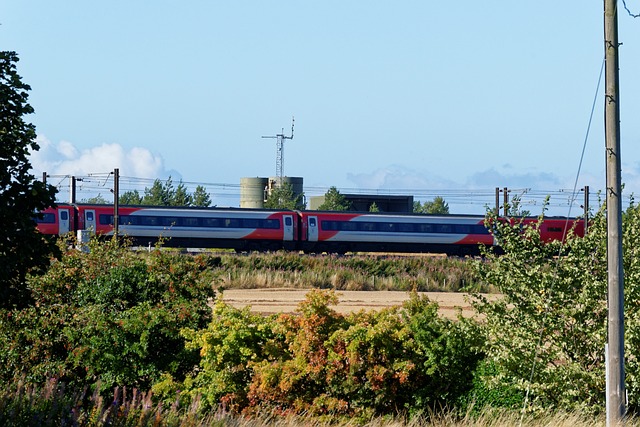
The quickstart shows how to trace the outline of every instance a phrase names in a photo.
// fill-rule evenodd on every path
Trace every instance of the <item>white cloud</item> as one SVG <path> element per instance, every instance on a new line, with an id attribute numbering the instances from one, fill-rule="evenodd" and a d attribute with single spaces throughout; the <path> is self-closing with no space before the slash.
<path id="1" fill-rule="evenodd" d="M 155 154 L 145 148 L 137 147 L 127 150 L 118 144 L 104 144 L 86 149 L 79 150 L 73 143 L 63 140 L 56 144 L 47 139 L 44 135 L 39 135 L 36 140 L 40 147 L 39 151 L 31 153 L 30 159 L 34 174 L 39 175 L 46 171 L 49 175 L 68 175 L 83 176 L 94 174 L 109 173 L 116 168 L 120 168 L 120 174 L 124 176 L 153 179 L 164 177 L 168 175 L 164 167 L 164 162 L 161 156 Z"/>
<path id="2" fill-rule="evenodd" d="M 377 169 L 369 173 L 347 174 L 347 179 L 361 189 L 386 189 L 401 190 L 424 189 L 437 189 L 459 187 L 456 183 L 444 178 L 436 176 L 432 176 L 426 173 L 414 170 L 398 165 L 392 165 L 388 167 Z"/>

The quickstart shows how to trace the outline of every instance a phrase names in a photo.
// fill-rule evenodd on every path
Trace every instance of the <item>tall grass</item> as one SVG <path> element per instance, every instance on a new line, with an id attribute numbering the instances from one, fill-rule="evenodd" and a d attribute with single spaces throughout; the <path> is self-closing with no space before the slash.
<path id="1" fill-rule="evenodd" d="M 225 255 L 212 257 L 211 263 L 214 276 L 219 286 L 226 288 L 254 289 L 259 288 L 313 288 L 343 290 L 364 290 L 433 291 L 455 292 L 466 291 L 491 292 L 491 289 L 480 281 L 472 264 L 465 259 L 432 257 L 383 256 L 362 255 L 354 256 L 302 256 L 297 254 L 279 252 L 268 254 L 251 254 L 244 256 Z"/>
<path id="2" fill-rule="evenodd" d="M 88 388 L 78 392 L 66 390 L 63 384 L 51 379 L 42 387 L 24 386 L 21 382 L 0 392 L 0 425 L 10 427 L 36 426 L 139 427 L 163 426 L 172 427 L 234 426 L 241 427 L 275 426 L 286 427 L 310 426 L 315 427 L 333 426 L 350 427 L 502 427 L 512 426 L 535 427 L 539 426 L 554 427 L 588 427 L 605 424 L 604 418 L 578 413 L 552 412 L 522 417 L 519 412 L 488 409 L 479 413 L 474 411 L 462 416 L 453 412 L 432 413 L 408 419 L 383 417 L 368 420 L 324 418 L 299 416 L 285 417 L 267 414 L 254 418 L 236 416 L 220 410 L 205 414 L 200 412 L 200 403 L 197 399 L 189 407 L 180 407 L 177 402 L 167 407 L 153 403 L 151 392 L 141 392 L 135 389 L 115 388 L 112 398 L 106 399 L 96 393 L 90 393 Z M 638 419 L 627 419 L 626 426 L 640 426 Z"/>

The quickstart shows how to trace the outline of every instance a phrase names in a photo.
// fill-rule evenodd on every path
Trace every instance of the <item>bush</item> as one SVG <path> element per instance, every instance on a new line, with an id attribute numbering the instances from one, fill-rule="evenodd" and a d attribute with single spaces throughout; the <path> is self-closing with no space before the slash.
<path id="1" fill-rule="evenodd" d="M 311 291 L 295 314 L 264 317 L 253 315 L 246 309 L 238 310 L 218 301 L 214 313 L 214 320 L 206 331 L 186 333 L 192 346 L 200 349 L 202 360 L 197 374 L 188 378 L 182 385 L 163 383 L 165 389 L 174 392 L 182 388 L 191 398 L 201 394 L 211 407 L 221 402 L 226 409 L 247 414 L 270 413 L 283 414 L 356 415 L 364 419 L 374 414 L 383 415 L 425 411 L 454 403 L 470 389 L 472 374 L 483 354 L 480 350 L 483 338 L 472 322 L 461 319 L 455 322 L 438 317 L 437 304 L 416 295 L 402 307 L 352 314 L 345 317 L 329 308 L 338 301 L 333 291 Z"/>
<path id="2" fill-rule="evenodd" d="M 66 249 L 62 243 L 63 257 L 58 261 L 54 261 L 46 274 L 30 278 L 28 283 L 35 299 L 35 306 L 20 310 L 3 310 L 0 314 L 0 377 L 4 382 L 23 377 L 30 383 L 44 383 L 50 376 L 76 387 L 100 380 L 104 391 L 119 385 L 147 389 L 165 373 L 181 379 L 198 363 L 198 353 L 185 347 L 180 331 L 184 327 L 203 328 L 212 317 L 207 302 L 214 295 L 206 274 L 207 263 L 205 258 L 176 256 L 160 251 L 140 255 L 112 241 L 101 243 L 92 240 L 89 253 Z"/>

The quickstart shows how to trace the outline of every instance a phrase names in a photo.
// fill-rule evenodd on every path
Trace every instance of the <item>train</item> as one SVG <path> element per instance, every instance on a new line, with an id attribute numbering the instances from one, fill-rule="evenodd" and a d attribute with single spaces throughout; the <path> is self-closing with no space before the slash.
<path id="1" fill-rule="evenodd" d="M 120 206 L 118 210 L 118 233 L 131 239 L 135 246 L 155 245 L 161 239 L 164 246 L 187 248 L 228 248 L 239 252 L 288 250 L 309 253 L 384 252 L 433 253 L 462 256 L 480 254 L 480 245 L 497 246 L 496 240 L 485 225 L 485 217 L 477 215 L 439 215 L 337 211 L 277 210 L 237 208 L 190 208 L 147 206 Z M 102 236 L 112 236 L 114 232 L 114 205 L 76 204 L 61 204 L 41 212 L 36 221 L 37 230 L 46 235 L 64 235 L 82 230 Z M 541 239 L 545 241 L 562 240 L 572 228 L 577 236 L 584 235 L 584 221 L 578 218 L 546 217 L 540 227 Z M 525 224 L 540 221 L 536 216 L 523 219 Z"/>

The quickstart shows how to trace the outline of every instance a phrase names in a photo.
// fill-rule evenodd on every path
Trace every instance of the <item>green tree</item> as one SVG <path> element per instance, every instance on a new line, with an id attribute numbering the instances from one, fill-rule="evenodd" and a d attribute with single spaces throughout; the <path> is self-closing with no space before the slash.
<path id="1" fill-rule="evenodd" d="M 345 211 L 351 209 L 351 204 L 339 191 L 335 186 L 331 186 L 325 194 L 325 198 L 324 202 L 318 208 L 319 210 L 336 211 Z"/>
<path id="2" fill-rule="evenodd" d="M 436 214 L 443 215 L 447 215 L 450 213 L 448 204 L 445 202 L 444 198 L 440 196 L 436 196 L 432 201 L 425 201 L 423 205 L 418 201 L 414 201 L 414 213 Z"/>
<path id="3" fill-rule="evenodd" d="M 85 199 L 82 200 L 82 203 L 95 204 L 107 204 L 109 203 L 100 193 L 96 196 Z"/>
<path id="4" fill-rule="evenodd" d="M 169 195 L 170 199 L 169 203 L 172 206 L 191 206 L 193 201 L 193 197 L 187 190 L 186 186 L 181 181 L 176 189 Z"/>
<path id="5" fill-rule="evenodd" d="M 14 52 L 0 50 L 0 227 L 2 234 L 0 241 L 0 307 L 27 306 L 31 300 L 30 293 L 25 284 L 26 275 L 30 272 L 39 271 L 47 265 L 54 246 L 36 231 L 33 214 L 54 205 L 56 189 L 39 181 L 30 173 L 31 165 L 28 159 L 29 151 L 38 151 L 35 126 L 25 121 L 24 116 L 35 112 L 28 102 L 28 91 L 32 88 L 23 82 L 17 71 L 18 55 Z"/>
<path id="6" fill-rule="evenodd" d="M 378 203 L 373 202 L 369 207 L 369 212 L 380 212 L 380 210 L 377 204 Z"/>
<path id="7" fill-rule="evenodd" d="M 173 195 L 175 191 L 173 185 L 171 177 L 169 177 L 165 183 L 158 179 L 154 180 L 153 185 L 149 188 L 145 188 L 142 204 L 156 206 L 170 206 Z"/>
<path id="8" fill-rule="evenodd" d="M 264 207 L 268 209 L 287 209 L 292 210 L 304 208 L 303 194 L 296 195 L 293 190 L 293 186 L 288 183 L 283 183 L 282 185 L 273 189 L 267 198 Z"/>
<path id="9" fill-rule="evenodd" d="M 570 234 L 566 242 L 543 242 L 540 238 L 540 223 L 500 222 L 492 212 L 487 219 L 492 225 L 492 229 L 504 252 L 500 257 L 490 250 L 483 261 L 476 264 L 482 280 L 499 291 L 503 297 L 491 301 L 478 296 L 476 306 L 485 319 L 488 360 L 492 361 L 492 368 L 483 381 L 487 390 L 516 390 L 522 396 L 529 395 L 529 402 L 540 407 L 595 410 L 602 409 L 605 392 L 604 361 L 604 346 L 606 338 L 607 295 L 606 223 L 603 209 L 593 219 L 587 236 L 580 238 Z M 630 360 L 635 360 L 640 343 L 639 333 L 640 295 L 640 263 L 634 259 L 640 256 L 639 240 L 640 218 L 634 207 L 626 222 L 624 236 L 625 275 L 631 280 L 625 281 L 626 313 L 629 320 L 626 347 L 634 350 Z M 631 404 L 637 406 L 638 366 L 630 363 L 628 381 L 630 388 Z"/>
<path id="10" fill-rule="evenodd" d="M 143 201 L 143 198 L 137 190 L 131 190 L 125 192 L 119 196 L 119 203 L 122 205 L 141 205 Z"/>
<path id="11" fill-rule="evenodd" d="M 209 193 L 207 193 L 206 188 L 200 185 L 198 185 L 195 190 L 192 196 L 193 198 L 193 206 L 202 207 L 209 207 L 211 204 L 211 198 Z"/>
<path id="12" fill-rule="evenodd" d="M 530 210 L 522 209 L 522 195 L 513 195 L 509 204 L 508 209 L 508 213 L 511 217 L 518 218 L 531 216 Z"/>

